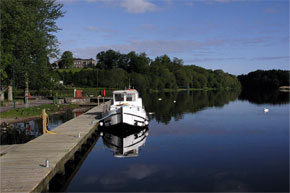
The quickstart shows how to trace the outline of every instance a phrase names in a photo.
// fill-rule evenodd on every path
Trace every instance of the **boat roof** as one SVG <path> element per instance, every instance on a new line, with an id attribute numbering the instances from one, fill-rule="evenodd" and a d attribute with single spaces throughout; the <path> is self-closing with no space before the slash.
<path id="1" fill-rule="evenodd" d="M 135 89 L 127 89 L 125 90 L 118 90 L 112 92 L 114 93 L 137 93 L 139 92 Z"/>

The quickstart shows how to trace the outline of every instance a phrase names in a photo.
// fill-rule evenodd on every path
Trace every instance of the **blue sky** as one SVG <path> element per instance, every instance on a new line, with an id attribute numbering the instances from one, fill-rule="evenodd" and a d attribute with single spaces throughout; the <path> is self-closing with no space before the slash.
<path id="1" fill-rule="evenodd" d="M 221 69 L 226 72 L 238 75 L 259 69 L 289 69 L 289 0 L 270 1 L 266 0 L 151 0 L 59 0 L 64 6 L 65 16 L 57 21 L 57 24 L 62 30 L 57 33 L 61 53 L 67 50 L 72 51 L 75 57 L 88 58 L 96 58 L 96 54 L 103 50 L 113 49 L 122 53 L 127 53 L 131 51 L 144 52 L 151 58 L 165 54 L 172 58 L 177 57 L 183 60 L 185 65 L 192 64 L 211 69 Z"/>

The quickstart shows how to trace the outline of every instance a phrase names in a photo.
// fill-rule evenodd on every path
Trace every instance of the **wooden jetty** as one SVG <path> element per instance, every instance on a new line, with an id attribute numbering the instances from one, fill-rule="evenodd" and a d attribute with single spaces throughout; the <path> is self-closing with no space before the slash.
<path id="1" fill-rule="evenodd" d="M 82 147 L 95 132 L 98 124 L 96 117 L 99 117 L 101 112 L 108 107 L 109 102 L 93 108 L 92 109 L 76 118 L 66 122 L 53 130 L 57 134 L 45 134 L 25 144 L 19 145 L 0 157 L 1 175 L 1 192 L 39 192 L 48 191 L 49 183 L 50 181 L 56 174 L 65 172 L 65 165 L 69 160 L 73 160 L 76 152 L 80 151 Z M 46 167 L 46 161 L 47 159 L 50 167 Z"/>

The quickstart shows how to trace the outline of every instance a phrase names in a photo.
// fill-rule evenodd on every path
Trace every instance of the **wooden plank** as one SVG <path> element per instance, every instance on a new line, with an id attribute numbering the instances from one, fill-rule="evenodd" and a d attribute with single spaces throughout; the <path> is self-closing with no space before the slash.
<path id="1" fill-rule="evenodd" d="M 49 182 L 53 177 L 57 173 L 63 168 L 65 163 L 70 159 L 72 159 L 75 152 L 78 151 L 91 135 L 95 131 L 97 122 L 96 119 L 97 114 L 103 111 L 103 104 L 93 108 L 86 113 L 61 125 L 54 129 L 57 134 L 45 134 L 25 144 L 18 145 L 17 148 L 9 149 L 4 155 L 0 157 L 1 171 L 1 192 L 35 192 L 45 190 Z M 49 160 L 49 168 L 45 167 L 45 160 Z M 80 138 L 78 136 L 80 132 Z"/>
<path id="2" fill-rule="evenodd" d="M 18 147 L 20 145 L 18 144 L 14 144 L 12 145 L 0 145 L 0 156 L 1 156 L 8 153 L 10 151 Z"/>

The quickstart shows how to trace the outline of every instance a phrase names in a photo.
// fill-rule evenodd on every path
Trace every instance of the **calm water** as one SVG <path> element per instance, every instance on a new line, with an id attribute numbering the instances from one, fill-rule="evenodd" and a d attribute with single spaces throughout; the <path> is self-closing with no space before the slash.
<path id="1" fill-rule="evenodd" d="M 279 93 L 265 98 L 258 95 L 253 95 L 248 98 L 244 92 L 238 99 L 239 93 L 229 92 L 187 92 L 189 93 L 143 94 L 143 99 L 147 112 L 154 112 L 151 118 L 148 132 L 149 134 L 141 144 L 136 148 L 138 156 L 121 158 L 115 156 L 119 151 L 107 142 L 106 133 L 98 141 L 67 189 L 68 192 L 118 192 L 127 191 L 131 192 L 142 191 L 168 192 L 166 191 L 184 192 L 207 191 L 237 191 L 276 192 L 280 191 L 289 192 L 289 93 Z M 109 139 L 123 138 L 113 133 L 109 133 Z M 267 113 L 263 112 L 264 107 L 271 109 Z M 160 96 L 163 101 L 157 101 Z M 132 135 L 137 136 L 138 132 Z"/>
<path id="2" fill-rule="evenodd" d="M 33 120 L 23 123 L 15 123 L 11 129 L 7 129 L 7 131 L 2 131 L 1 129 L 1 139 L 0 143 L 1 145 L 14 144 L 22 144 L 27 142 L 43 134 L 42 127 L 42 119 L 36 119 L 38 120 Z M 67 111 L 66 113 L 61 114 L 57 114 L 49 116 L 49 119 L 48 130 L 52 130 L 63 123 L 77 116 L 78 114 L 71 111 Z"/>

